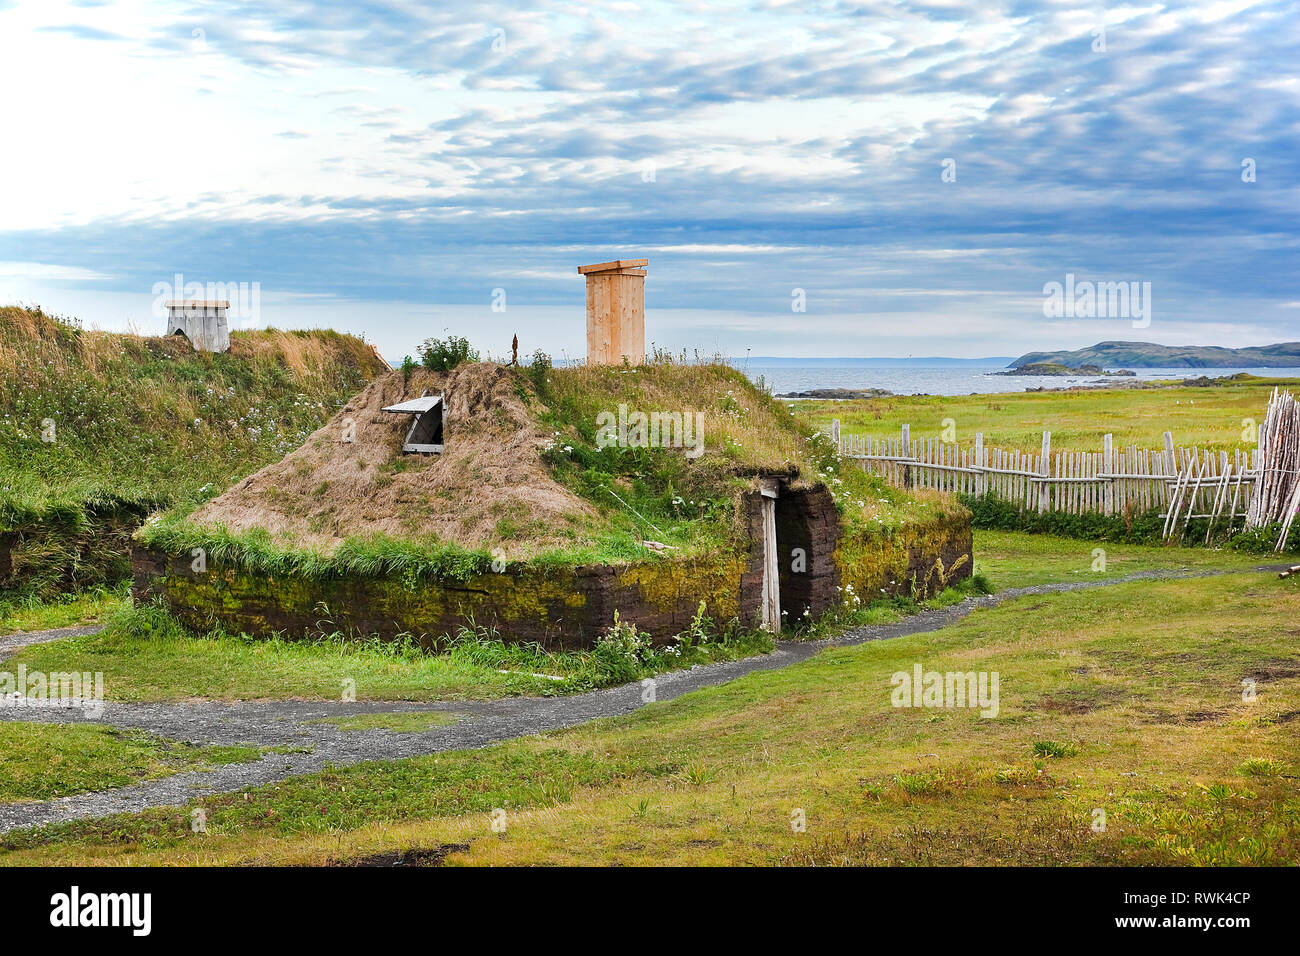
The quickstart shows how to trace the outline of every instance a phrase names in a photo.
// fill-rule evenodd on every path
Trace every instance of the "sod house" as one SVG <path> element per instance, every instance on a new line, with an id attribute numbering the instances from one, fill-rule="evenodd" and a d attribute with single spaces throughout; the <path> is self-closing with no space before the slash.
<path id="1" fill-rule="evenodd" d="M 828 441 L 802 432 L 787 408 L 723 363 L 690 364 L 661 357 L 654 364 L 559 368 L 470 363 L 447 372 L 393 371 L 372 382 L 297 450 L 193 511 L 155 516 L 138 536 L 134 567 L 136 599 L 161 598 L 185 624 L 259 635 L 332 632 L 414 638 L 431 647 L 466 624 L 494 629 L 506 640 L 536 642 L 548 648 L 590 646 L 619 618 L 664 641 L 683 630 L 703 603 L 712 620 L 787 630 L 843 603 L 902 593 L 929 594 L 970 574 L 971 538 L 968 512 L 944 498 L 917 499 L 855 469 L 843 473 Z M 702 435 L 686 435 L 686 422 L 697 423 Z"/>

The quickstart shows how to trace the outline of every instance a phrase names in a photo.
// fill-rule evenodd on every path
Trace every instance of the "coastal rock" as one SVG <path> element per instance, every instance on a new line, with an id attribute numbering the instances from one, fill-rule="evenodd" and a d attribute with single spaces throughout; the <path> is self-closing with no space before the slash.
<path id="1" fill-rule="evenodd" d="M 885 389 L 874 388 L 862 389 L 823 388 L 782 394 L 775 397 L 789 399 L 795 398 L 802 399 L 834 399 L 839 400 L 860 399 L 892 396 L 894 393 Z"/>
<path id="2" fill-rule="evenodd" d="M 994 373 L 998 375 L 1011 376 L 1058 376 L 1063 377 L 1087 375 L 1101 375 L 1108 374 L 1099 366 L 1087 364 L 1076 367 L 1070 367 L 1057 363 L 1032 363 L 1010 368 Z"/>

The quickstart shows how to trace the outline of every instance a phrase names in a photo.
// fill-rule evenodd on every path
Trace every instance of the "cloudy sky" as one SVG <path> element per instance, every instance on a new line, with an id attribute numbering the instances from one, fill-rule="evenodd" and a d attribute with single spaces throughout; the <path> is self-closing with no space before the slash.
<path id="1" fill-rule="evenodd" d="M 231 2 L 0 0 L 0 302 L 36 303 L 102 328 L 159 332 L 154 288 L 181 273 L 186 282 L 259 283 L 259 309 L 238 325 L 331 326 L 364 334 L 395 359 L 429 335 L 460 334 L 499 354 L 517 332 L 523 349 L 582 355 L 584 297 L 577 264 L 647 256 L 647 337 L 665 347 L 800 356 L 1008 355 L 1123 338 L 1178 344 L 1248 345 L 1300 338 L 1300 10 L 1294 0 L 1120 5 L 1044 0 L 608 3 L 519 0 L 508 4 L 262 0 Z M 1077 280 L 1152 283 L 1149 328 L 1120 317 L 1044 317 L 1044 283 Z M 492 311 L 494 289 L 505 289 L 505 312 Z"/>

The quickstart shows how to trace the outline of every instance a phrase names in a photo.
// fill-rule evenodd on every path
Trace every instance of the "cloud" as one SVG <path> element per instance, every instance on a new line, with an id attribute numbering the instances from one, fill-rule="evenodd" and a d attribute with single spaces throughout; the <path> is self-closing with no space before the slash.
<path id="1" fill-rule="evenodd" d="M 865 355 L 885 340 L 880 324 L 913 314 L 915 329 L 953 327 L 952 348 L 988 355 L 979 338 L 1061 332 L 1033 322 L 1043 283 L 1066 275 L 1150 281 L 1170 335 L 1273 329 L 1284 303 L 1300 300 L 1294 268 L 1300 188 L 1300 85 L 1287 79 L 1299 47 L 1289 2 L 1098 8 L 1035 0 L 982 3 L 847 2 L 829 7 L 768 3 L 739 18 L 724 8 L 651 2 L 578 11 L 558 0 L 476 5 L 470 13 L 399 0 L 372 4 L 258 0 L 140 7 L 136 21 L 94 10 L 35 25 L 44 61 L 102 57 L 103 103 L 81 86 L 31 93 L 49 101 L 6 126 L 44 144 L 42 156 L 5 156 L 8 181 L 25 183 L 0 228 L 0 256 L 57 262 L 111 276 L 114 289 L 130 290 L 174 269 L 271 284 L 284 293 L 472 308 L 492 288 L 506 284 L 513 300 L 554 308 L 574 300 L 573 265 L 647 251 L 652 257 L 648 299 L 656 308 L 718 314 L 715 333 L 791 343 L 776 327 L 795 287 L 807 290 L 812 339 Z M 80 140 L 46 118 L 91 125 L 111 114 L 113 150 L 89 184 L 72 158 Z M 169 157 L 156 124 L 207 134 L 203 144 Z M 829 317 L 861 315 L 856 332 Z M 1254 183 L 1241 179 L 1245 159 L 1258 171 Z M 1105 52 L 1093 49 L 1104 22 Z"/>
<path id="2" fill-rule="evenodd" d="M 19 261 L 0 261 L 0 278 L 20 277 L 48 282 L 98 282 L 112 279 L 110 275 L 80 268 L 55 264 Z"/>
<path id="3" fill-rule="evenodd" d="M 71 24 L 61 24 L 57 25 L 38 27 L 39 32 L 63 34 L 82 40 L 120 42 L 128 39 L 117 33 L 88 26 Z"/>

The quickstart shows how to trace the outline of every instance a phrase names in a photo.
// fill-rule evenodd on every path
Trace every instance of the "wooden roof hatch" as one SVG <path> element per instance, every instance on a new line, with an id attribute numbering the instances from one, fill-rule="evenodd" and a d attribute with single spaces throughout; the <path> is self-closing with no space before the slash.
<path id="1" fill-rule="evenodd" d="M 403 453 L 431 454 L 444 452 L 443 428 L 444 404 L 442 395 L 432 396 L 426 392 L 421 397 L 382 408 L 384 412 L 395 414 L 407 414 L 413 416 L 412 423 L 404 441 L 402 449 Z"/>

